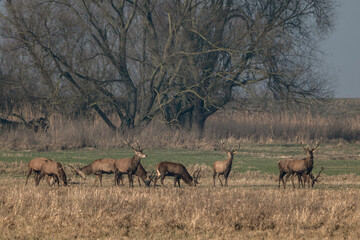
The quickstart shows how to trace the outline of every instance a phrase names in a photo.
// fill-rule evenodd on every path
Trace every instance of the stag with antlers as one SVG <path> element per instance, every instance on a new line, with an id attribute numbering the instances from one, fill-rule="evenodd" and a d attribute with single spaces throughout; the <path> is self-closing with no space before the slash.
<path id="1" fill-rule="evenodd" d="M 214 162 L 213 167 L 213 182 L 215 187 L 215 179 L 217 174 L 218 176 L 218 178 L 221 184 L 221 186 L 224 186 L 220 178 L 220 175 L 223 175 L 225 179 L 225 186 L 227 186 L 227 180 L 230 173 L 232 167 L 232 163 L 233 159 L 234 156 L 240 148 L 240 144 L 239 144 L 237 149 L 233 150 L 229 149 L 225 149 L 224 144 L 224 143 L 221 139 L 221 148 L 227 155 L 227 159 L 222 161 L 218 161 Z"/>
<path id="2" fill-rule="evenodd" d="M 137 148 L 133 147 L 129 142 L 130 141 L 124 141 L 124 143 L 132 149 L 134 150 L 134 155 L 132 158 L 116 159 L 114 164 L 115 170 L 115 184 L 119 183 L 118 182 L 117 180 L 121 178 L 122 174 L 127 174 L 129 179 L 129 187 L 133 187 L 133 176 L 136 172 L 140 163 L 141 159 L 147 157 L 147 155 L 143 153 L 143 148 L 141 148 L 138 142 L 136 142 L 137 146 Z M 151 183 L 149 182 L 145 184 L 148 186 Z"/>
<path id="3" fill-rule="evenodd" d="M 314 164 L 314 156 L 313 154 L 319 146 L 319 142 L 316 142 L 316 146 L 314 147 L 306 147 L 301 143 L 300 143 L 304 150 L 307 153 L 307 157 L 302 159 L 283 159 L 279 161 L 278 162 L 278 167 L 280 172 L 278 182 L 278 188 L 280 188 L 280 181 L 284 182 L 283 183 L 284 188 L 286 188 L 286 182 L 290 176 L 296 175 L 301 176 L 305 174 L 310 175 L 312 171 Z M 293 188 L 295 188 L 293 177 L 290 179 L 292 180 Z M 285 182 L 284 180 L 284 176 L 286 176 Z"/>

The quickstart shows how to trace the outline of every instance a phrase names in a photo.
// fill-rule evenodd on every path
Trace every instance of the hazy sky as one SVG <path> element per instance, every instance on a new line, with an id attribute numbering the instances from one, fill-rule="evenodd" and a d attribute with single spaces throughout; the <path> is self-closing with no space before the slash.
<path id="1" fill-rule="evenodd" d="M 360 0 L 339 0 L 341 4 L 340 8 L 337 9 L 337 17 L 334 31 L 324 43 L 324 50 L 326 54 L 326 59 L 329 66 L 337 72 L 337 78 L 336 87 L 337 85 L 336 97 L 353 98 L 360 98 Z"/>

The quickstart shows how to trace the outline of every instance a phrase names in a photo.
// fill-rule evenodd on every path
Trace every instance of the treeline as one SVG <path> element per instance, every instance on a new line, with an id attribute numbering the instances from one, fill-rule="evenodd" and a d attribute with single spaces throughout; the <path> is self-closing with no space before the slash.
<path id="1" fill-rule="evenodd" d="M 10 128 L 0 127 L 0 149 L 32 149 L 42 151 L 57 149 L 100 148 L 106 148 L 123 147 L 123 139 L 137 140 L 147 147 L 152 148 L 176 148 L 209 149 L 218 148 L 221 139 L 231 139 L 245 143 L 287 143 L 312 142 L 316 140 L 323 142 L 356 142 L 360 140 L 360 99 L 341 99 L 308 108 L 297 108 L 297 105 L 286 110 L 282 110 L 274 104 L 274 109 L 268 108 L 268 111 L 255 112 L 249 109 L 239 109 L 229 108 L 225 110 L 221 110 L 206 120 L 203 132 L 170 128 L 161 122 L 157 121 L 142 127 L 138 127 L 130 132 L 115 132 L 110 129 L 99 116 L 95 114 L 90 117 L 86 116 L 73 118 L 55 112 L 47 118 L 48 124 L 46 130 L 36 132 L 25 126 L 21 126 Z M 36 118 L 42 113 L 33 111 L 29 108 L 21 113 L 28 119 Z M 115 122 L 116 116 L 112 116 Z"/>
<path id="2" fill-rule="evenodd" d="M 83 119 L 94 122 L 94 112 L 113 132 L 127 132 L 160 121 L 174 129 L 182 129 L 202 132 L 209 118 L 237 98 L 257 99 L 265 102 L 270 98 L 282 103 L 295 102 L 307 103 L 312 100 L 332 96 L 331 78 L 320 69 L 321 50 L 319 46 L 323 37 L 330 32 L 334 23 L 335 0 L 322 1 L 310 0 L 275 1 L 271 0 L 216 1 L 210 0 L 180 1 L 165 0 L 111 1 L 96 1 L 10 0 L 4 2 L 0 10 L 0 117 L 3 124 L 14 125 L 22 124 L 33 129 L 46 128 L 39 117 L 46 119 L 55 114 L 66 119 Z M 30 104 L 43 114 L 32 119 L 20 114 L 22 104 Z M 238 107 L 247 107 L 240 102 Z"/>

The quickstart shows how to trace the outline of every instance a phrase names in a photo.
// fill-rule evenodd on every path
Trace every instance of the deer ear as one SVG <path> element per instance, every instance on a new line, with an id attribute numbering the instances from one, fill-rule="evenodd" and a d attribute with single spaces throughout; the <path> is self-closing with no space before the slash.
<path id="1" fill-rule="evenodd" d="M 232 154 L 236 154 L 237 152 L 237 150 L 236 150 L 232 152 L 234 153 Z"/>

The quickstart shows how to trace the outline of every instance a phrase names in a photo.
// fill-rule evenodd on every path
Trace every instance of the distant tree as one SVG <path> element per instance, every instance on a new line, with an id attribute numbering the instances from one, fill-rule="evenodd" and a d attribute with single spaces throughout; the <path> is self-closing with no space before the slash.
<path id="1" fill-rule="evenodd" d="M 2 33 L 5 42 L 9 42 L 18 47 L 11 50 L 15 53 L 23 52 L 23 65 L 32 70 L 28 77 L 39 83 L 50 100 L 73 98 L 77 95 L 88 106 L 94 109 L 113 130 L 124 130 L 147 124 L 154 119 L 160 119 L 170 125 L 190 129 L 202 129 L 207 118 L 233 99 L 234 93 L 247 97 L 265 93 L 278 100 L 295 101 L 326 97 L 331 93 L 328 80 L 318 73 L 316 64 L 319 54 L 317 46 L 321 39 L 332 29 L 335 6 L 335 0 L 217 0 L 167 0 L 159 1 L 155 0 L 89 1 L 82 0 L 44 1 L 6 0 L 2 16 Z M 116 112 L 122 124 L 117 127 L 108 116 L 108 112 Z"/>

